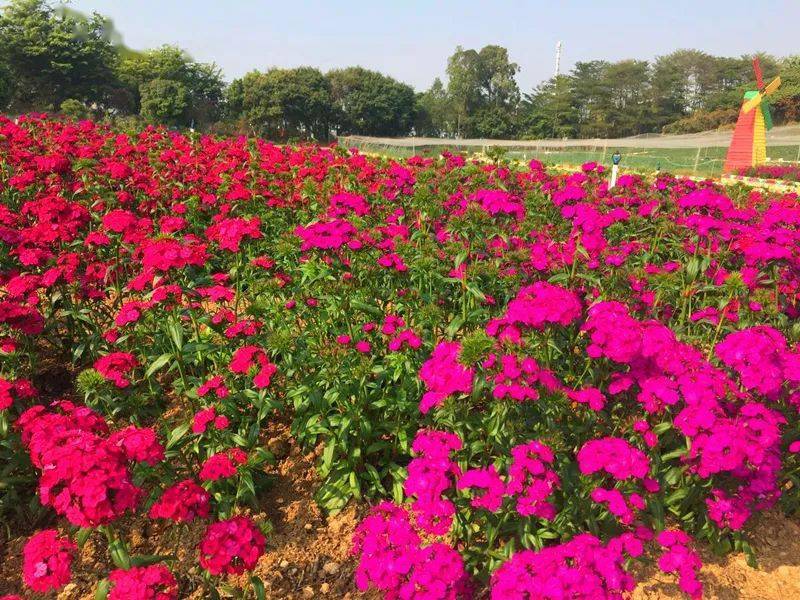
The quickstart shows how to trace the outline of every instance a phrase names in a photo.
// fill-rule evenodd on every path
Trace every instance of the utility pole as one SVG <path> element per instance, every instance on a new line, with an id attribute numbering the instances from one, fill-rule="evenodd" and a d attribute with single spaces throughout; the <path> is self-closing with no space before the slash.
<path id="1" fill-rule="evenodd" d="M 556 49 L 555 68 L 554 77 L 558 77 L 560 73 L 560 64 L 562 48 L 562 42 L 558 41 L 556 45 Z"/>
<path id="2" fill-rule="evenodd" d="M 558 41 L 556 45 L 556 50 L 555 67 L 554 78 L 556 101 L 556 111 L 553 128 L 553 137 L 554 139 L 558 137 L 558 130 L 559 116 L 558 112 L 559 92 L 560 60 L 561 58 L 562 42 Z"/>

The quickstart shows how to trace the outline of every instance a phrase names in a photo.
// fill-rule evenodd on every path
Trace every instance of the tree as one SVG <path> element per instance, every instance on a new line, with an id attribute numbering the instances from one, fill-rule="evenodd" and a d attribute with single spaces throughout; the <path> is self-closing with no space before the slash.
<path id="1" fill-rule="evenodd" d="M 22 111 L 34 109 L 55 109 L 66 99 L 73 98 L 85 103 L 104 104 L 115 82 L 114 70 L 118 55 L 107 34 L 107 21 L 98 14 L 79 19 L 67 13 L 59 14 L 44 0 L 12 0 L 0 13 L 0 56 L 11 71 L 11 78 L 14 83 L 10 101 L 13 110 Z"/>
<path id="2" fill-rule="evenodd" d="M 520 107 L 520 124 L 522 137 L 530 139 L 575 137 L 577 133 L 578 111 L 576 107 L 573 92 L 572 79 L 566 75 L 560 75 L 539 85 L 529 94 L 525 96 Z"/>
<path id="3" fill-rule="evenodd" d="M 451 119 L 452 111 L 451 101 L 441 80 L 437 77 L 429 89 L 425 92 L 416 95 L 416 114 L 414 129 L 416 135 L 437 137 L 454 133 L 454 124 Z"/>
<path id="4" fill-rule="evenodd" d="M 457 47 L 453 55 L 449 57 L 447 67 L 448 83 L 447 92 L 451 102 L 454 116 L 456 136 L 469 136 L 479 134 L 488 130 L 496 130 L 500 120 L 510 126 L 513 120 L 513 114 L 520 100 L 520 95 L 515 76 L 519 69 L 518 64 L 510 62 L 506 48 L 494 45 L 487 45 L 479 51 Z M 489 122 L 495 123 L 486 129 Z M 482 117 L 476 117 L 482 111 Z M 493 110 L 485 110 L 491 106 Z M 505 126 L 501 129 L 509 129 Z"/>
<path id="5" fill-rule="evenodd" d="M 155 123 L 175 126 L 183 121 L 188 104 L 188 94 L 186 88 L 181 82 L 167 79 L 154 79 L 140 86 L 141 115 L 146 119 Z"/>
<path id="6" fill-rule="evenodd" d="M 359 134 L 381 136 L 398 136 L 407 135 L 414 124 L 416 103 L 416 96 L 412 87 L 380 73 L 359 67 L 351 67 L 330 71 L 326 76 L 330 86 L 332 100 L 336 114 L 337 131 L 341 134 Z"/>
<path id="7" fill-rule="evenodd" d="M 782 85 L 773 96 L 770 100 L 772 104 L 776 109 L 777 117 L 786 121 L 800 121 L 800 55 L 789 57 L 784 60 L 781 66 Z"/>
<path id="8" fill-rule="evenodd" d="M 91 113 L 84 103 L 74 99 L 68 99 L 60 104 L 59 110 L 62 114 L 73 119 L 78 120 L 88 119 Z"/>
<path id="9" fill-rule="evenodd" d="M 196 62 L 183 50 L 175 46 L 165 46 L 140 53 L 130 53 L 120 60 L 117 74 L 127 93 L 120 94 L 119 101 L 123 110 L 138 113 L 142 109 L 140 91 L 143 85 L 155 80 L 165 80 L 180 83 L 186 95 L 187 106 L 176 124 L 203 127 L 218 119 L 221 114 L 225 86 L 220 70 L 213 64 Z"/>
<path id="10" fill-rule="evenodd" d="M 640 134 L 652 131 L 653 126 L 652 107 L 650 101 L 650 71 L 647 61 L 633 60 L 624 60 L 607 66 L 603 73 L 604 87 L 608 90 L 607 105 L 601 107 L 606 113 L 603 120 L 608 124 L 609 129 L 605 136 L 627 136 Z"/>
<path id="11" fill-rule="evenodd" d="M 6 110 L 12 98 L 14 89 L 14 83 L 12 77 L 12 69 L 0 58 L 0 111 Z"/>
<path id="12" fill-rule="evenodd" d="M 319 70 L 308 66 L 292 69 L 271 69 L 265 73 L 254 71 L 231 83 L 227 95 L 228 113 L 231 118 L 241 119 L 260 135 L 276 139 L 302 138 L 324 141 L 328 139 L 332 114 L 332 103 L 329 83 Z"/>

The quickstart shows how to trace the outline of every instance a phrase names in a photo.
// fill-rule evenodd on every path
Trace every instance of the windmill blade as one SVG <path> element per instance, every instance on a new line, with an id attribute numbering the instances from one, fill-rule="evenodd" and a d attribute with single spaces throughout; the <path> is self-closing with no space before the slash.
<path id="1" fill-rule="evenodd" d="M 759 57 L 754 57 L 752 62 L 754 71 L 756 77 L 757 87 L 760 91 L 764 87 L 763 78 Z"/>
<path id="2" fill-rule="evenodd" d="M 764 117 L 765 129 L 768 130 L 772 129 L 773 125 L 771 114 L 770 106 L 769 102 L 765 99 L 761 104 L 761 109 L 763 117 Z"/>
<path id="3" fill-rule="evenodd" d="M 760 105 L 764 96 L 764 95 L 759 92 L 756 96 L 751 99 L 746 101 L 742 106 L 742 110 L 744 113 L 748 113 Z"/>
<path id="4" fill-rule="evenodd" d="M 779 75 L 769 84 L 768 84 L 764 90 L 764 94 L 767 95 L 771 94 L 779 88 L 781 84 L 781 79 Z"/>

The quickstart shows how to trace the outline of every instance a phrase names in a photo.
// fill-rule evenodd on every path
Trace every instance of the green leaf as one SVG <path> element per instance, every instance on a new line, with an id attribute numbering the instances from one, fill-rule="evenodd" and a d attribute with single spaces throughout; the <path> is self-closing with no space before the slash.
<path id="1" fill-rule="evenodd" d="M 173 358 L 173 354 L 162 354 L 156 359 L 152 362 L 145 373 L 145 378 L 149 378 L 156 372 L 165 366 Z"/>
<path id="2" fill-rule="evenodd" d="M 171 431 L 167 437 L 166 449 L 169 449 L 173 446 L 186 434 L 190 427 L 189 423 L 185 423 L 178 426 Z"/>
<path id="3" fill-rule="evenodd" d="M 137 555 L 129 558 L 132 566 L 147 566 L 163 562 L 176 560 L 175 555 Z"/>
<path id="4" fill-rule="evenodd" d="M 110 589 L 110 582 L 106 577 L 98 582 L 96 590 L 94 597 L 95 600 L 106 600 Z"/>
<path id="5" fill-rule="evenodd" d="M 259 577 L 253 576 L 250 581 L 256 596 L 256 600 L 264 600 L 266 596 L 264 584 Z"/>
<path id="6" fill-rule="evenodd" d="M 83 548 L 86 542 L 94 530 L 91 528 L 80 528 L 76 535 L 76 541 L 78 548 Z"/>

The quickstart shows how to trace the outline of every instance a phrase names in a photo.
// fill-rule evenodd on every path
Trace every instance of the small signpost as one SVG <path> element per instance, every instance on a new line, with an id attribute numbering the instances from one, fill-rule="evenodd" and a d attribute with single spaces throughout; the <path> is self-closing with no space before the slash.
<path id="1" fill-rule="evenodd" d="M 621 154 L 617 149 L 612 155 L 612 164 L 611 179 L 608 188 L 609 190 L 613 189 L 616 185 L 619 170 L 619 166 L 621 159 Z"/>

